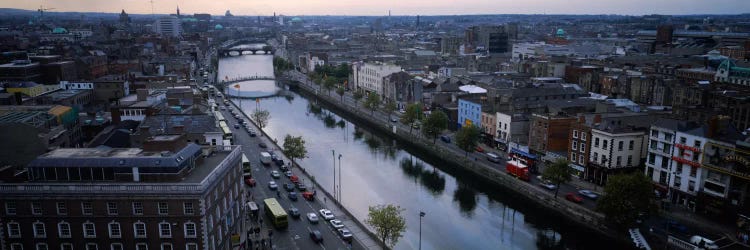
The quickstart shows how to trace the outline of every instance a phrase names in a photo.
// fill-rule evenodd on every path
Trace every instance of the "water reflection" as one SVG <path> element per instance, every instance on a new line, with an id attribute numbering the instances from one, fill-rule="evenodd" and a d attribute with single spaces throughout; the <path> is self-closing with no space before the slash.
<path id="1" fill-rule="evenodd" d="M 458 202 L 462 214 L 470 218 L 473 216 L 473 211 L 477 204 L 477 197 L 476 199 L 477 192 L 473 189 L 467 185 L 462 183 L 459 183 L 457 188 L 454 192 L 453 197 L 453 201 Z"/>
<path id="2" fill-rule="evenodd" d="M 558 249 L 566 249 L 561 242 L 561 235 L 553 230 L 551 229 L 543 229 L 538 231 L 536 235 L 537 238 L 536 245 L 538 249 L 547 249 L 551 250 Z"/>
<path id="3" fill-rule="evenodd" d="M 422 162 L 416 161 L 412 157 L 408 158 L 403 158 L 399 163 L 400 167 L 407 176 L 413 177 L 415 181 L 419 180 L 422 185 L 427 188 L 433 196 L 438 196 L 442 194 L 445 189 L 445 180 L 444 176 L 437 171 L 434 167 L 430 170 L 427 170 Z"/>

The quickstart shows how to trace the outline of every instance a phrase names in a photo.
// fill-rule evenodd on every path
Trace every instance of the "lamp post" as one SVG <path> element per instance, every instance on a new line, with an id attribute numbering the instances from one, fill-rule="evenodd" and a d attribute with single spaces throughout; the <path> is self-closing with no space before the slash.
<path id="1" fill-rule="evenodd" d="M 337 199 L 336 184 L 336 156 L 334 148 L 333 150 L 332 148 L 333 166 L 333 187 L 334 199 Z"/>
<path id="2" fill-rule="evenodd" d="M 339 165 L 339 170 L 338 174 L 339 176 L 339 189 L 338 187 L 339 196 L 338 194 L 339 199 L 339 203 L 343 202 L 342 201 L 342 187 L 341 173 L 342 175 L 341 166 L 341 160 L 342 154 L 340 154 L 338 155 Z"/>
<path id="3" fill-rule="evenodd" d="M 419 249 L 421 250 L 421 233 L 422 219 L 426 214 L 425 212 L 421 211 L 420 210 L 419 217 L 420 215 L 419 221 L 420 225 L 419 223 Z"/>

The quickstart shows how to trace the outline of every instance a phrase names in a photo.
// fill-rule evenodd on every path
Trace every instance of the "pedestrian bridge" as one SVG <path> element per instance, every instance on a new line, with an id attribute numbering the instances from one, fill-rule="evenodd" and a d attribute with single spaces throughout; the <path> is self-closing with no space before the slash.
<path id="1" fill-rule="evenodd" d="M 275 80 L 275 76 L 244 76 L 246 77 L 229 78 L 225 78 L 225 79 L 220 81 L 221 84 L 227 85 L 240 82 L 256 80 Z"/>

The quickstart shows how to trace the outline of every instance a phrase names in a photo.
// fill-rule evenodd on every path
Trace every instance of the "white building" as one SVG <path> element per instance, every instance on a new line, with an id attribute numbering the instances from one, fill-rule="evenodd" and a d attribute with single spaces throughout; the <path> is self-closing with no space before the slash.
<path id="1" fill-rule="evenodd" d="M 60 89 L 69 90 L 67 89 L 84 90 L 93 90 L 95 85 L 91 82 L 76 82 L 60 81 Z"/>
<path id="2" fill-rule="evenodd" d="M 354 88 L 358 90 L 363 90 L 367 92 L 374 92 L 377 94 L 382 96 L 384 92 L 384 77 L 403 70 L 400 66 L 392 64 L 379 62 L 360 62 L 353 65 L 353 72 Z"/>
<path id="3" fill-rule="evenodd" d="M 610 170 L 633 167 L 637 167 L 640 163 L 641 159 L 645 157 L 646 151 L 644 146 L 646 137 L 646 133 L 643 131 L 633 130 L 627 127 L 606 127 L 604 128 L 592 128 L 591 135 L 589 159 L 591 163 L 605 169 Z M 575 150 L 576 145 L 572 145 Z"/>
<path id="4" fill-rule="evenodd" d="M 526 145 L 528 144 L 529 120 L 524 114 L 509 114 L 498 112 L 496 114 L 496 127 L 497 131 L 495 140 L 499 143 L 506 146 L 509 151 L 511 147 L 507 147 L 512 142 L 517 144 Z"/>
<path id="5" fill-rule="evenodd" d="M 695 209 L 695 196 L 702 186 L 702 179 L 705 179 L 706 172 L 701 168 L 701 163 L 703 159 L 702 148 L 707 143 L 707 139 L 703 136 L 703 132 L 702 128 L 696 128 L 685 132 L 676 131 L 675 136 L 675 141 L 671 162 L 672 169 L 668 183 L 671 190 L 671 195 L 676 204 L 684 205 L 690 209 Z"/>
<path id="6" fill-rule="evenodd" d="M 178 17 L 172 16 L 165 16 L 156 20 L 153 27 L 155 33 L 162 34 L 160 35 L 167 36 L 176 37 L 180 36 L 182 31 L 181 28 L 181 23 Z"/>

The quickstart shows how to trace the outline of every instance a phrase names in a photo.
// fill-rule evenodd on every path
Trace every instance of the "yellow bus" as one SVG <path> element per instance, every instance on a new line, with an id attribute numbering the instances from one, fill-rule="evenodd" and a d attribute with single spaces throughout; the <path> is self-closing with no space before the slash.
<path id="1" fill-rule="evenodd" d="M 269 198 L 264 200 L 265 210 L 266 214 L 270 219 L 272 224 L 277 228 L 286 228 L 288 225 L 288 216 L 286 212 L 280 204 L 275 198 Z"/>
<path id="2" fill-rule="evenodd" d="M 219 124 L 220 128 L 222 131 L 224 140 L 232 140 L 232 132 L 225 121 L 220 121 Z"/>

